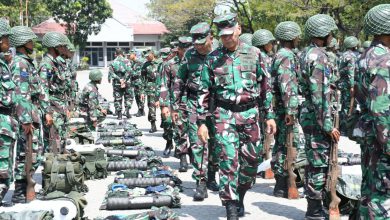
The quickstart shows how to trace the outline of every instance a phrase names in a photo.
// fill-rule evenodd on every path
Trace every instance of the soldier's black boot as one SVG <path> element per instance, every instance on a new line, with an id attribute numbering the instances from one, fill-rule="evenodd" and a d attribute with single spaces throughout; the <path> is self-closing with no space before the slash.
<path id="1" fill-rule="evenodd" d="M 117 114 L 118 115 L 117 118 L 118 120 L 122 120 L 122 111 L 118 111 Z"/>
<path id="2" fill-rule="evenodd" d="M 207 173 L 207 180 L 206 184 L 207 188 L 208 189 L 214 192 L 219 191 L 219 186 L 216 181 L 215 176 L 216 172 L 209 169 Z"/>
<path id="3" fill-rule="evenodd" d="M 273 193 L 274 196 L 277 197 L 283 198 L 287 198 L 288 192 L 288 188 L 287 181 L 288 177 L 283 176 L 279 175 L 275 175 L 275 178 L 276 182 L 275 187 Z"/>
<path id="4" fill-rule="evenodd" d="M 187 172 L 188 168 L 188 164 L 186 154 L 182 154 L 181 156 L 180 154 L 180 163 L 179 172 Z"/>
<path id="5" fill-rule="evenodd" d="M 138 117 L 144 116 L 145 114 L 144 110 L 140 108 L 135 116 Z"/>
<path id="6" fill-rule="evenodd" d="M 129 119 L 132 117 L 130 113 L 130 109 L 128 107 L 126 110 L 126 118 Z"/>
<path id="7" fill-rule="evenodd" d="M 155 121 L 152 121 L 151 124 L 151 130 L 150 128 L 149 133 L 153 133 L 157 131 L 156 125 Z"/>
<path id="8" fill-rule="evenodd" d="M 5 205 L 3 203 L 3 199 L 8 191 L 9 187 L 5 184 L 0 184 L 0 206 L 1 206 Z"/>
<path id="9" fill-rule="evenodd" d="M 225 206 L 226 206 L 227 220 L 238 220 L 237 205 L 237 201 L 233 200 L 227 200 Z"/>
<path id="10" fill-rule="evenodd" d="M 194 201 L 202 201 L 206 198 L 208 198 L 208 194 L 206 186 L 206 184 L 205 180 L 200 180 L 199 182 L 198 180 L 197 187 L 195 193 L 193 197 Z"/>
<path id="11" fill-rule="evenodd" d="M 305 215 L 305 219 L 308 220 L 325 220 L 325 213 L 322 204 L 322 200 L 315 199 L 311 199 L 307 198 L 308 205 L 307 207 L 307 211 Z"/>
<path id="12" fill-rule="evenodd" d="M 163 154 L 165 157 L 169 157 L 170 154 L 173 147 L 173 144 L 172 140 L 167 140 L 166 147 L 163 153 Z"/>
<path id="13" fill-rule="evenodd" d="M 15 183 L 15 189 L 12 198 L 12 203 L 16 204 L 17 203 L 26 203 L 26 180 L 16 180 Z"/>
<path id="14" fill-rule="evenodd" d="M 238 218 L 239 217 L 243 217 L 245 215 L 244 200 L 245 195 L 247 191 L 248 190 L 246 190 L 239 188 L 236 190 L 238 191 L 239 199 L 239 203 L 237 209 Z"/>

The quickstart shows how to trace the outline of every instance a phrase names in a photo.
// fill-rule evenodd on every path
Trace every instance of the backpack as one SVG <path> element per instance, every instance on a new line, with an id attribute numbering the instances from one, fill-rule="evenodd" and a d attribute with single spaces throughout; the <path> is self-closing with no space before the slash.
<path id="1" fill-rule="evenodd" d="M 91 179 L 99 179 L 106 178 L 108 174 L 107 169 L 107 165 L 108 163 L 105 156 L 105 150 L 100 148 L 96 148 L 90 151 L 80 151 L 79 153 L 85 158 L 84 171 L 85 178 L 88 180 Z"/>
<path id="2" fill-rule="evenodd" d="M 51 153 L 45 154 L 46 159 L 42 173 L 43 179 L 43 189 L 45 194 L 55 191 L 60 191 L 66 193 L 73 191 L 84 192 L 89 191 L 84 183 L 84 173 L 83 166 L 85 162 L 85 158 L 76 152 L 77 153 L 65 154 L 58 154 L 56 155 Z"/>
<path id="3" fill-rule="evenodd" d="M 53 220 L 54 218 L 53 212 L 51 211 L 41 210 L 43 211 L 24 210 L 25 211 L 17 212 L 4 212 L 0 213 L 0 219 L 5 220 L 23 220 L 27 219 L 40 220 Z"/>
<path id="4" fill-rule="evenodd" d="M 69 201 L 70 201 L 74 204 L 77 209 L 77 216 L 72 219 L 77 220 L 88 219 L 82 216 L 84 216 L 84 209 L 87 205 L 87 201 L 84 196 L 80 193 L 75 191 L 71 191 L 70 193 L 66 194 L 62 192 L 58 191 L 55 191 L 48 194 L 44 197 L 44 200 Z M 70 209 L 73 207 L 66 207 Z"/>

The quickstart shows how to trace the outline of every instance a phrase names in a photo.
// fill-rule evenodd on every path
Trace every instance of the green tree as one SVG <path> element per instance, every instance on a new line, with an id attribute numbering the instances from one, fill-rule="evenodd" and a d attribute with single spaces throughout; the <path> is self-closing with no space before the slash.
<path id="1" fill-rule="evenodd" d="M 10 25 L 13 26 L 19 25 L 32 26 L 36 25 L 50 17 L 50 14 L 48 10 L 46 5 L 45 0 L 2 0 L 0 3 L 0 15 L 6 18 L 10 21 Z M 26 12 L 27 9 L 27 14 Z"/>
<path id="2" fill-rule="evenodd" d="M 109 4 L 106 0 L 45 0 L 49 10 L 54 18 L 57 22 L 61 21 L 65 22 L 66 26 L 66 32 L 71 41 L 75 44 L 80 46 L 82 49 L 87 41 L 87 36 L 93 33 L 96 34 L 100 31 L 102 25 L 107 18 L 112 17 L 112 10 Z"/>

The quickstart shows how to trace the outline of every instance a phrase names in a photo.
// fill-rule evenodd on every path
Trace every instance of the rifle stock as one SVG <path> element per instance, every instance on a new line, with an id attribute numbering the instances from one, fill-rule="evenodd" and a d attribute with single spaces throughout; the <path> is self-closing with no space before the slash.
<path id="1" fill-rule="evenodd" d="M 30 133 L 26 135 L 27 140 L 27 143 L 25 151 L 25 170 L 27 182 L 26 189 L 26 201 L 29 202 L 35 199 L 36 196 L 35 191 L 35 182 L 33 179 L 33 167 L 32 169 L 33 164 L 32 142 L 32 134 Z"/>
<path id="2" fill-rule="evenodd" d="M 49 133 L 50 145 L 50 149 L 51 153 L 58 154 L 58 148 L 60 145 L 60 141 L 57 139 L 54 125 L 51 125 L 50 128 Z"/>
<path id="3" fill-rule="evenodd" d="M 269 159 L 270 159 L 270 155 L 271 147 L 272 136 L 271 135 L 266 133 L 265 139 L 264 142 L 264 159 L 265 161 Z M 264 179 L 272 179 L 274 178 L 274 174 L 271 168 L 267 168 L 269 169 L 266 169 L 264 175 Z"/>
<path id="4" fill-rule="evenodd" d="M 299 197 L 299 193 L 296 184 L 296 175 L 294 172 L 294 165 L 297 153 L 296 150 L 293 145 L 294 134 L 293 133 L 293 127 L 291 124 L 287 129 L 288 133 L 287 134 L 287 144 L 286 142 L 287 151 L 286 168 L 288 172 L 288 199 L 298 199 Z"/>

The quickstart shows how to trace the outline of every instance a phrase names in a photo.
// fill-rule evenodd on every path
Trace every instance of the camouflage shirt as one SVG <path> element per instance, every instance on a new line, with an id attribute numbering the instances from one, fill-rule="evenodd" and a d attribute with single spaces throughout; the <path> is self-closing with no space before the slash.
<path id="1" fill-rule="evenodd" d="M 198 124 L 205 122 L 207 115 L 212 114 L 220 114 L 216 122 L 222 122 L 232 124 L 239 124 L 256 123 L 259 118 L 259 112 L 258 108 L 251 108 L 242 112 L 234 112 L 218 107 L 215 112 L 209 112 L 209 100 L 213 94 L 216 100 L 220 100 L 231 103 L 235 105 L 245 104 L 251 102 L 258 102 L 259 107 L 264 109 L 265 119 L 274 119 L 274 114 L 272 104 L 272 91 L 270 83 L 270 76 L 265 73 L 261 68 L 260 63 L 260 51 L 259 49 L 240 42 L 237 50 L 232 52 L 224 47 L 219 47 L 208 55 L 204 64 L 201 77 L 201 83 L 198 92 L 198 102 L 199 106 L 197 110 L 198 114 Z"/>
<path id="2" fill-rule="evenodd" d="M 354 84 L 354 76 L 356 67 L 357 57 L 358 59 L 357 54 L 350 50 L 349 50 L 345 52 L 341 55 L 339 68 L 340 78 L 338 81 L 337 85 L 338 89 L 343 90 L 348 90 L 352 88 Z"/>
<path id="3" fill-rule="evenodd" d="M 158 73 L 157 70 L 158 64 L 159 64 L 157 60 L 153 60 L 155 61 L 149 61 L 145 62 L 141 70 L 141 75 L 144 81 L 143 90 L 147 95 L 149 95 L 154 93 L 155 94 L 157 87 L 156 82 Z"/>
<path id="4" fill-rule="evenodd" d="M 178 56 L 176 56 L 171 59 L 165 62 L 163 66 L 162 65 L 162 70 L 160 84 L 160 97 L 159 95 L 160 106 L 165 107 L 170 107 L 176 109 L 174 110 L 178 110 L 178 107 L 174 107 L 173 105 L 174 95 L 173 87 L 176 77 L 181 61 Z"/>
<path id="5" fill-rule="evenodd" d="M 104 117 L 103 113 L 101 111 L 102 107 L 100 106 L 99 99 L 99 95 L 98 88 L 96 84 L 92 82 L 89 82 L 83 89 L 81 94 L 80 95 L 80 101 L 81 99 L 80 106 L 80 110 L 87 113 L 88 117 L 88 120 L 93 121 L 98 121 Z"/>
<path id="6" fill-rule="evenodd" d="M 129 60 L 126 59 L 122 56 L 117 56 L 111 64 L 110 63 L 108 77 L 109 81 L 112 80 L 113 80 L 113 85 L 118 86 L 120 85 L 120 79 L 124 79 L 126 82 L 130 82 L 131 80 L 131 67 L 129 64 Z"/>

